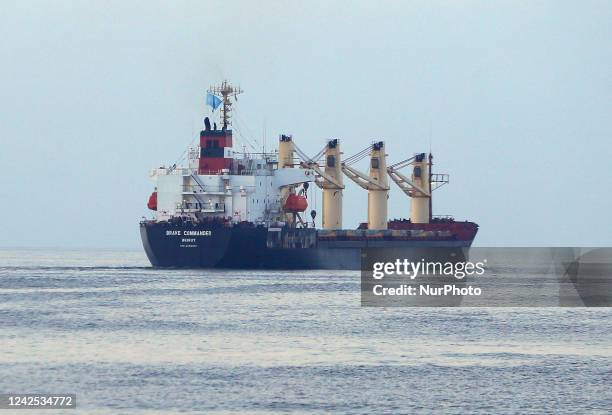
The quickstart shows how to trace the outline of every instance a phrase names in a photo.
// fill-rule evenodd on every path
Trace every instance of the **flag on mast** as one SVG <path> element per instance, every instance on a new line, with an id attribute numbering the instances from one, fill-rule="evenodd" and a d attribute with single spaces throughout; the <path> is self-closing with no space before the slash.
<path id="1" fill-rule="evenodd" d="M 220 98 L 215 95 L 211 93 L 207 93 L 206 100 L 206 104 L 212 107 L 213 111 L 213 112 L 219 107 L 222 102 L 221 98 Z"/>

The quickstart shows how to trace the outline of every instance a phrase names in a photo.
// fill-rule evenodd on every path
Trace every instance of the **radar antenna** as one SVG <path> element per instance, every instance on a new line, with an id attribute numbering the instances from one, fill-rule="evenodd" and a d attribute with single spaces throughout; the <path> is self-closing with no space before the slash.
<path id="1" fill-rule="evenodd" d="M 238 87 L 234 87 L 229 84 L 227 80 L 224 80 L 222 84 L 215 86 L 211 86 L 207 92 L 216 95 L 220 95 L 223 101 L 222 114 L 222 124 L 223 128 L 227 129 L 231 124 L 231 109 L 232 103 L 230 99 L 232 97 L 237 101 L 237 95 L 243 93 L 243 90 Z"/>

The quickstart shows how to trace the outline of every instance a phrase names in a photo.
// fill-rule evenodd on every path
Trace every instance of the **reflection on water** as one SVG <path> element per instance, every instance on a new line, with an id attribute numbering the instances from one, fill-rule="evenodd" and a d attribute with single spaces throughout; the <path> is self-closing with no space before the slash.
<path id="1" fill-rule="evenodd" d="M 584 412 L 605 413 L 610 397 L 609 374 L 612 370 L 612 311 L 608 308 L 482 309 L 360 308 L 359 272 L 327 271 L 290 272 L 178 270 L 152 270 L 140 251 L 0 251 L 0 392 L 77 392 L 80 413 L 181 413 L 202 411 L 208 413 L 304 413 L 337 411 L 346 413 L 479 412 L 485 413 Z"/>

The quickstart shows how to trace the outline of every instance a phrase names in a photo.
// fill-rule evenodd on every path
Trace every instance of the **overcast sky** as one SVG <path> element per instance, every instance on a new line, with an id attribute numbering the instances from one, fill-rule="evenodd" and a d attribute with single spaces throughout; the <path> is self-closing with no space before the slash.
<path id="1" fill-rule="evenodd" d="M 328 138 L 341 138 L 345 156 L 355 153 L 375 139 L 385 139 L 390 164 L 432 147 L 436 171 L 451 173 L 451 183 L 435 193 L 434 214 L 449 214 L 480 223 L 478 245 L 612 245 L 612 23 L 611 1 L 522 1 L 273 2 L 228 0 L 217 2 L 88 1 L 70 2 L 3 1 L 0 10 L 0 189 L 0 246 L 101 247 L 140 247 L 138 220 L 148 213 L 145 203 L 154 186 L 148 179 L 149 168 L 174 162 L 201 128 L 207 86 L 228 79 L 245 89 L 236 106 L 240 133 L 261 144 L 265 126 L 268 149 L 280 133 L 290 133 L 301 148 L 314 155 Z M 344 227 L 354 227 L 367 216 L 367 193 L 346 179 Z M 390 217 L 408 217 L 410 201 L 394 186 L 390 198 Z"/>

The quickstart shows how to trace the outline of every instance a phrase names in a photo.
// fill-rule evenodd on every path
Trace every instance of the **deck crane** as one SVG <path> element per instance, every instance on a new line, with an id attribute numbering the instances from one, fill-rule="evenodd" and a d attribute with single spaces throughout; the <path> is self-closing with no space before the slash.
<path id="1" fill-rule="evenodd" d="M 387 178 L 386 157 L 384 144 L 383 140 L 375 143 L 351 157 L 347 158 L 341 165 L 341 169 L 344 174 L 362 188 L 368 190 L 368 229 L 387 229 L 388 224 L 387 215 L 387 207 L 389 186 Z M 349 166 L 366 157 L 369 153 L 370 159 L 370 163 L 369 176 Z"/>
<path id="2" fill-rule="evenodd" d="M 300 216 L 300 212 L 304 212 L 307 208 L 308 204 L 306 199 L 307 195 L 308 183 L 301 183 L 303 187 L 299 194 L 295 192 L 299 183 L 294 183 L 287 185 L 281 187 L 279 194 L 283 213 L 282 217 L 291 227 L 295 227 L 298 221 L 303 227 L 307 227 L 307 225 Z M 279 137 L 278 154 L 278 169 L 283 170 L 288 169 L 293 170 L 296 164 L 294 162 L 294 154 L 299 151 L 296 146 L 291 135 L 284 134 Z"/>
<path id="3" fill-rule="evenodd" d="M 295 150 L 301 161 L 300 165 L 304 168 L 312 170 L 315 174 L 315 184 L 323 190 L 323 208 L 322 225 L 323 229 L 342 229 L 342 200 L 344 187 L 341 169 L 341 161 L 340 140 L 333 139 L 328 141 L 324 148 L 313 157 L 308 157 L 304 152 L 294 145 Z M 323 163 L 320 159 L 324 156 Z"/>
<path id="4" fill-rule="evenodd" d="M 388 174 L 403 192 L 411 198 L 411 223 L 429 223 L 432 218 L 432 192 L 445 184 L 449 183 L 449 174 L 432 174 L 431 171 L 433 157 L 431 154 L 419 153 L 412 157 L 389 166 L 386 170 Z M 412 173 L 410 178 L 398 171 L 408 166 L 412 166 Z"/>

